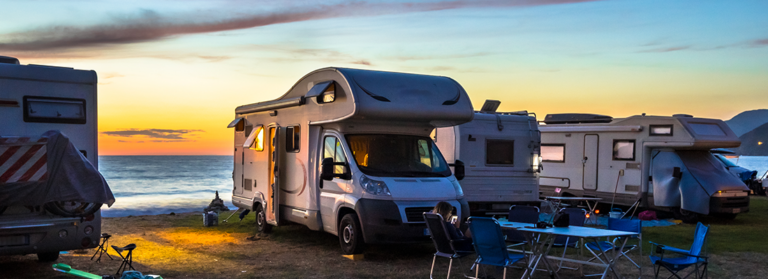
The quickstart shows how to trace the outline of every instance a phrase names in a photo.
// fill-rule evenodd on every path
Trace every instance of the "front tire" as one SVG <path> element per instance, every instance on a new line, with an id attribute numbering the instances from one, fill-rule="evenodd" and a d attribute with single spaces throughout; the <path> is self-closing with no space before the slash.
<path id="1" fill-rule="evenodd" d="M 266 234 L 271 232 L 273 226 L 267 223 L 266 218 L 266 214 L 261 205 L 262 204 L 258 204 L 255 209 L 254 211 L 256 220 L 256 225 L 257 233 L 262 233 Z"/>
<path id="2" fill-rule="evenodd" d="M 342 217 L 339 227 L 338 234 L 340 244 L 343 254 L 347 255 L 358 254 L 362 253 L 364 246 L 364 244 L 361 227 L 358 217 L 353 213 L 348 213 Z"/>
<path id="3" fill-rule="evenodd" d="M 693 224 L 697 222 L 699 218 L 699 214 L 697 213 L 682 209 L 683 208 L 679 208 L 675 210 L 673 210 L 673 214 L 676 219 L 680 219 L 683 223 L 689 224 Z"/>
<path id="4" fill-rule="evenodd" d="M 39 262 L 51 262 L 56 261 L 59 257 L 59 252 L 57 251 L 53 252 L 39 253 L 37 254 Z"/>

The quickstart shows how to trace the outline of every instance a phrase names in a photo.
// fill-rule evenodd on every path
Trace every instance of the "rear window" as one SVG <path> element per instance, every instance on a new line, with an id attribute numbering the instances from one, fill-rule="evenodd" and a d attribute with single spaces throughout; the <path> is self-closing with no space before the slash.
<path id="1" fill-rule="evenodd" d="M 514 140 L 486 140 L 486 165 L 514 165 Z"/>
<path id="2" fill-rule="evenodd" d="M 85 124 L 86 120 L 85 99 L 46 97 L 28 96 L 24 96 L 23 100 L 24 104 L 24 122 L 57 123 L 80 124 Z"/>

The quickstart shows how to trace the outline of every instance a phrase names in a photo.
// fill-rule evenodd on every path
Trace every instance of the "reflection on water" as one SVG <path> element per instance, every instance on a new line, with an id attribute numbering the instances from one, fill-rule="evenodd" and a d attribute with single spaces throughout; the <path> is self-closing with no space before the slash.
<path id="1" fill-rule="evenodd" d="M 233 156 L 99 156 L 99 169 L 106 179 L 116 198 L 116 202 L 111 208 L 103 207 L 102 215 L 106 217 L 116 217 L 132 215 L 149 215 L 200 211 L 209 204 L 214 197 L 215 191 L 219 191 L 220 196 L 230 208 L 235 209 L 231 204 Z"/>

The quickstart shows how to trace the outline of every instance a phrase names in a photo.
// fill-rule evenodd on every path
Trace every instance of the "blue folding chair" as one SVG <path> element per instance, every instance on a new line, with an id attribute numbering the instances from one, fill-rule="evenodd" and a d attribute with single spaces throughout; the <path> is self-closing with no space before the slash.
<path id="1" fill-rule="evenodd" d="M 587 212 L 585 209 L 572 207 L 573 208 L 564 208 L 560 210 L 560 214 L 569 214 L 569 226 L 584 226 L 586 220 L 586 216 Z M 553 247 L 563 247 L 562 257 L 566 257 L 565 256 L 568 246 L 573 248 L 577 247 L 579 239 L 566 236 L 556 236 L 554 240 Z M 576 270 L 576 268 L 563 267 L 563 261 L 560 261 L 558 265 L 558 271 L 563 268 L 567 269 Z"/>
<path id="2" fill-rule="evenodd" d="M 655 251 L 658 256 L 654 255 L 650 255 L 651 263 L 656 266 L 655 273 L 657 279 L 662 266 L 673 274 L 667 278 L 677 277 L 675 278 L 686 278 L 695 273 L 697 278 L 705 278 L 707 274 L 708 257 L 703 255 L 702 256 L 708 232 L 709 226 L 706 226 L 699 222 L 695 230 L 693 242 L 689 250 L 680 249 L 651 242 L 652 246 L 652 252 Z M 695 268 L 684 277 L 680 277 L 677 273 L 689 267 Z M 678 257 L 665 257 L 665 252 L 670 252 L 679 255 Z"/>
<path id="3" fill-rule="evenodd" d="M 527 257 L 523 254 L 509 253 L 505 244 L 504 234 L 502 232 L 500 224 L 494 218 L 480 217 L 470 217 L 468 222 L 472 237 L 474 247 L 477 254 L 475 279 L 479 274 L 480 265 L 490 265 L 504 268 L 503 278 L 505 279 L 507 268 L 519 261 Z M 522 277 L 525 277 L 529 270 L 526 266 L 526 270 Z"/>
<path id="4" fill-rule="evenodd" d="M 609 242 L 610 241 L 589 242 L 585 244 L 587 250 L 595 256 L 587 261 L 600 260 L 600 258 L 595 251 L 599 251 L 603 253 L 610 251 L 616 253 L 620 253 L 619 258 L 624 257 L 637 267 L 640 271 L 640 275 L 642 275 L 642 266 L 630 258 L 627 253 L 639 248 L 640 257 L 642 257 L 642 234 L 641 236 L 642 228 L 642 221 L 638 219 L 625 219 L 609 218 L 607 230 L 613 230 L 630 232 L 634 232 L 638 233 L 638 237 L 632 237 L 638 239 L 638 245 L 625 245 L 622 251 L 621 247 L 616 245 L 616 238 Z"/>
<path id="5" fill-rule="evenodd" d="M 534 206 L 528 206 L 512 205 L 509 210 L 507 219 L 511 222 L 516 222 L 536 224 L 539 220 L 539 208 Z M 517 246 L 525 246 L 528 242 L 524 235 L 517 231 L 513 230 L 509 230 L 505 232 L 506 234 L 506 241 L 513 244 L 506 246 L 510 248 Z"/>
<path id="6" fill-rule="evenodd" d="M 446 227 L 446 223 L 441 215 L 436 213 L 431 213 L 425 212 L 423 215 L 432 239 L 437 251 L 433 256 L 432 266 L 430 272 L 430 278 L 432 278 L 436 258 L 438 256 L 450 259 L 447 278 L 450 278 L 453 259 L 458 259 L 459 261 L 460 268 L 463 268 L 461 264 L 461 258 L 475 252 L 471 251 L 463 251 L 457 250 L 458 242 L 463 241 L 451 239 L 450 235 Z"/>

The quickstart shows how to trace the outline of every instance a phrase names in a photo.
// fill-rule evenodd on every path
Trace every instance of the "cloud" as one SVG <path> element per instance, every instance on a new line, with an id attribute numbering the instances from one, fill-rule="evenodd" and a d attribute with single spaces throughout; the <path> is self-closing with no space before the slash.
<path id="1" fill-rule="evenodd" d="M 372 65 L 371 62 L 370 62 L 366 60 L 360 60 L 351 62 L 349 63 L 353 64 L 357 64 L 361 65 L 370 66 Z"/>
<path id="2" fill-rule="evenodd" d="M 162 129 L 146 129 L 142 130 L 134 129 L 128 129 L 130 130 L 110 131 L 105 131 L 100 133 L 111 136 L 126 137 L 132 137 L 137 136 L 169 140 L 188 140 L 184 137 L 193 133 L 200 132 L 205 132 L 202 130 L 184 130 Z"/>
<path id="3" fill-rule="evenodd" d="M 759 47 L 768 46 L 768 39 L 763 39 L 759 40 L 756 40 L 752 41 L 750 45 L 755 47 Z"/>
<path id="4" fill-rule="evenodd" d="M 639 52 L 643 52 L 646 53 L 651 52 L 657 52 L 655 53 L 664 52 L 670 52 L 683 50 L 687 50 L 693 48 L 690 46 L 677 46 L 679 47 L 674 47 L 660 48 L 642 51 Z"/>
<path id="5" fill-rule="evenodd" d="M 183 17 L 166 17 L 153 10 L 142 10 L 139 15 L 131 16 L 113 17 L 110 22 L 89 26 L 61 25 L 52 25 L 4 35 L 0 36 L 0 51 L 13 52 L 47 52 L 76 49 L 104 47 L 143 42 L 158 41 L 176 36 L 244 29 L 283 23 L 297 22 L 330 18 L 360 16 L 370 16 L 467 8 L 494 7 L 517 7 L 589 2 L 596 0 L 453 0 L 455 1 L 375 3 L 358 2 L 330 5 L 320 5 L 288 6 L 279 11 L 251 14 L 234 18 L 212 19 L 210 15 L 215 13 L 196 14 Z M 208 20 L 191 20 L 201 18 L 206 16 Z"/>

